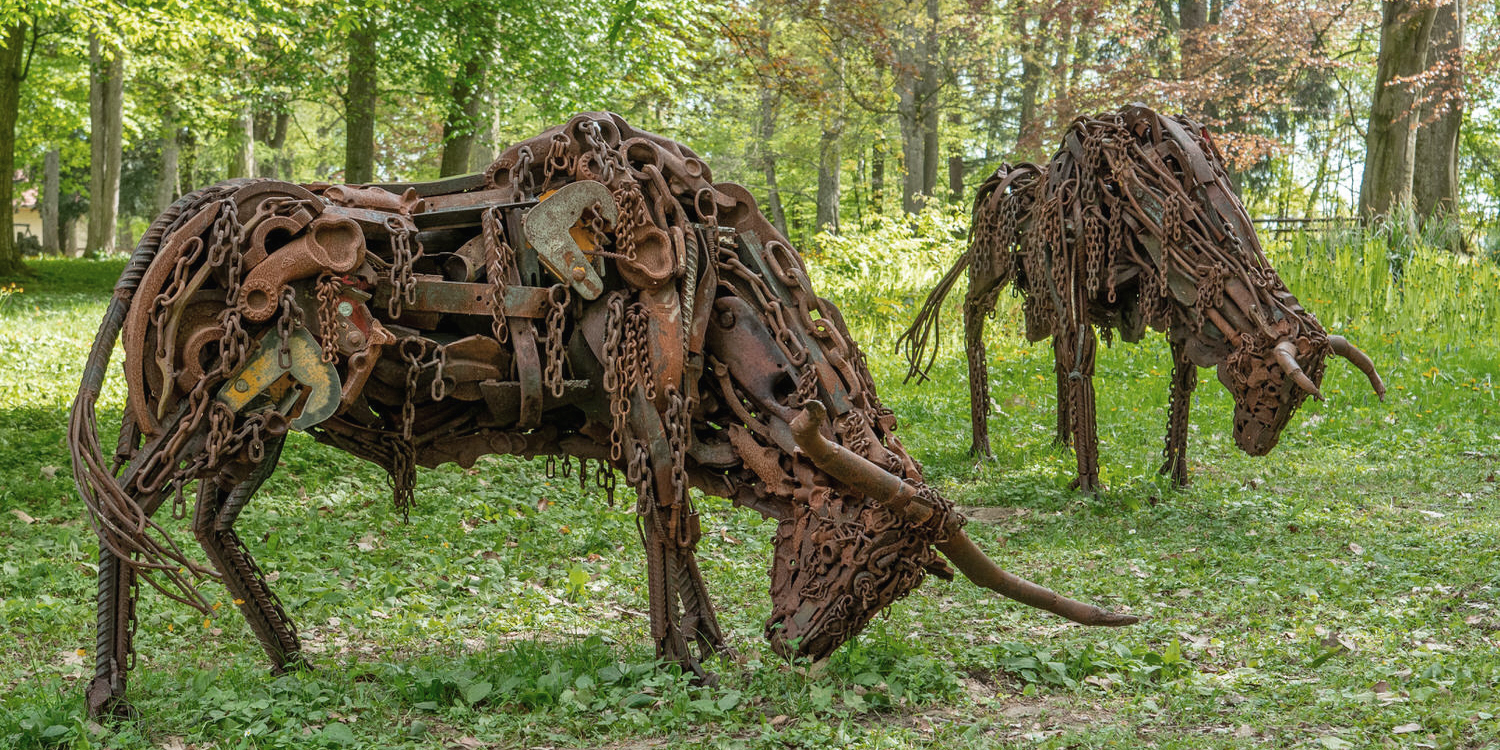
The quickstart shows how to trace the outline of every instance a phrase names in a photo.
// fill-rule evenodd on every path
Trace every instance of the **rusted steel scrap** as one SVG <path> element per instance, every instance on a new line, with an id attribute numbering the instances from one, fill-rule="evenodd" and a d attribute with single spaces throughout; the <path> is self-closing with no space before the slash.
<path id="1" fill-rule="evenodd" d="M 296 627 L 233 527 L 256 490 L 274 470 L 288 431 L 296 429 L 387 469 L 402 510 L 412 504 L 415 468 L 502 454 L 579 460 L 579 475 L 611 487 L 619 471 L 634 490 L 648 565 L 651 633 L 658 655 L 706 678 L 706 659 L 728 652 L 694 555 L 702 531 L 688 488 L 719 496 L 778 520 L 770 586 L 774 609 L 765 632 L 777 653 L 822 659 L 930 573 L 952 578 L 944 557 L 979 586 L 1088 625 L 1124 625 L 1137 619 L 1087 606 L 1004 572 L 970 541 L 953 506 L 924 483 L 920 468 L 894 436 L 895 416 L 885 407 L 836 307 L 812 292 L 801 256 L 764 220 L 744 187 L 713 182 L 707 165 L 681 144 L 634 129 L 612 113 L 587 113 L 511 148 L 483 174 L 413 185 L 300 185 L 274 181 L 230 181 L 187 195 L 152 223 L 119 281 L 87 364 L 69 426 L 76 480 L 100 539 L 97 670 L 87 692 L 91 714 L 121 714 L 136 628 L 138 581 L 203 609 L 200 577 L 217 577 L 233 596 L 278 672 L 304 663 Z M 108 460 L 99 441 L 94 410 L 115 340 L 123 334 L 128 394 L 121 435 Z M 188 518 L 208 564 L 181 550 L 154 516 L 170 500 L 175 518 Z"/>
<path id="2" fill-rule="evenodd" d="M 1179 487 L 1189 483 L 1186 450 L 1190 397 L 1197 383 L 1196 367 L 1218 367 L 1218 378 L 1234 397 L 1234 440 L 1245 453 L 1263 456 L 1273 448 L 1294 411 L 1308 395 L 1321 400 L 1320 386 L 1329 353 L 1348 359 L 1367 376 L 1376 394 L 1383 398 L 1385 388 L 1369 357 L 1339 335 L 1330 335 L 1287 289 L 1265 257 L 1248 215 L 1227 178 L 1224 161 L 1207 130 L 1189 118 L 1165 116 L 1138 104 L 1111 113 L 1075 119 L 1050 163 L 1002 165 L 976 192 L 970 246 L 929 295 L 913 324 L 898 341 L 910 358 L 908 377 L 925 378 L 936 356 L 940 306 L 965 272 L 969 285 L 963 306 L 971 404 L 973 455 L 991 455 L 986 420 L 989 396 L 982 327 L 1003 288 L 1010 285 L 1022 296 L 1027 338 L 1033 342 L 1052 337 L 1058 406 L 1056 439 L 1075 448 L 1078 474 L 1072 486 L 1089 491 L 1099 488 L 1094 382 L 1097 328 L 1107 344 L 1116 330 L 1125 342 L 1139 342 L 1147 327 L 1166 333 L 1173 355 L 1168 426 L 1161 472 Z"/>

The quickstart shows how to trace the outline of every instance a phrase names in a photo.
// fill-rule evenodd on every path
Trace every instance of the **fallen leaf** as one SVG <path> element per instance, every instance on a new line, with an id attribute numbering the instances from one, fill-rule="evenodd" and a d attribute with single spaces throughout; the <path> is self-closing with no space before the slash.
<path id="1" fill-rule="evenodd" d="M 1392 729 L 1392 734 L 1402 734 L 1416 732 L 1421 730 L 1422 726 L 1418 723 L 1413 722 L 1413 723 L 1398 725 Z"/>
<path id="2" fill-rule="evenodd" d="M 1256 732 L 1250 725 L 1241 725 L 1234 731 L 1234 737 L 1242 739 L 1255 736 Z"/>
<path id="3" fill-rule="evenodd" d="M 30 524 L 35 523 L 35 519 L 20 509 L 12 509 L 11 513 L 24 524 Z"/>
<path id="4" fill-rule="evenodd" d="M 40 469 L 40 475 L 47 479 L 54 479 L 59 470 L 59 468 L 55 466 L 45 466 Z"/>
<path id="5" fill-rule="evenodd" d="M 1360 545 L 1356 543 L 1352 542 L 1348 546 L 1351 553 L 1357 556 L 1363 554 L 1364 548 Z"/>

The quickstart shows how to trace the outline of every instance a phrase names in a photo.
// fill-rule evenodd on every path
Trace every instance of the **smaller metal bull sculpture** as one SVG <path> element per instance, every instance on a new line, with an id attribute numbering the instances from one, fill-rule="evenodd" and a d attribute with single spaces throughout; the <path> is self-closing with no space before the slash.
<path id="1" fill-rule="evenodd" d="M 942 302 L 966 270 L 969 286 L 964 305 L 974 455 L 991 455 L 986 420 L 989 398 L 982 328 L 1004 286 L 1011 285 L 1023 296 L 1027 339 L 1053 338 L 1058 406 L 1056 440 L 1074 445 L 1078 465 L 1073 487 L 1092 492 L 1100 487 L 1093 378 L 1098 326 L 1107 340 L 1114 330 L 1127 342 L 1139 341 L 1147 327 L 1167 333 L 1173 356 L 1169 418 L 1162 472 L 1178 487 L 1188 484 L 1186 445 L 1191 392 L 1197 385 L 1196 367 L 1218 367 L 1218 378 L 1234 397 L 1234 440 L 1249 455 L 1268 454 L 1299 404 L 1309 395 L 1317 398 L 1328 354 L 1349 358 L 1368 378 L 1378 397 L 1385 389 L 1370 359 L 1341 336 L 1329 335 L 1286 288 L 1263 254 L 1250 220 L 1228 181 L 1222 158 L 1204 127 L 1184 117 L 1169 118 L 1137 104 L 1109 114 L 1075 120 L 1049 164 L 1003 165 L 977 190 L 970 246 L 930 294 L 914 323 L 897 342 L 908 350 L 909 375 L 925 379 L 938 349 L 934 336 Z"/>
<path id="2" fill-rule="evenodd" d="M 881 405 L 859 349 L 834 305 L 812 293 L 801 257 L 762 217 L 745 188 L 712 181 L 707 165 L 678 143 L 633 129 L 616 115 L 591 112 L 511 148 L 484 174 L 425 184 L 369 187 L 235 180 L 188 195 L 154 222 L 122 275 L 89 358 L 69 426 L 75 477 L 100 539 L 97 668 L 86 694 L 91 715 L 124 713 L 139 579 L 176 599 L 207 609 L 192 574 L 220 578 L 279 672 L 304 663 L 295 627 L 233 527 L 255 491 L 274 470 L 288 430 L 296 429 L 388 469 L 402 510 L 411 505 L 415 468 L 502 454 L 597 460 L 602 485 L 622 471 L 634 489 L 647 560 L 651 633 L 658 656 L 705 678 L 704 660 L 728 652 L 694 556 L 701 529 L 687 490 L 695 487 L 777 519 L 767 636 L 779 654 L 822 659 L 931 573 L 952 577 L 944 557 L 978 585 L 1084 624 L 1123 625 L 1136 621 L 1066 598 L 1003 572 L 967 538 L 958 512 L 932 489 L 894 434 L 895 416 Z M 111 463 L 100 448 L 94 410 L 115 341 L 123 333 L 128 391 L 124 422 Z M 199 565 L 151 518 L 167 499 L 190 524 L 211 565 Z M 197 487 L 191 510 L 183 497 L 189 483 Z"/>

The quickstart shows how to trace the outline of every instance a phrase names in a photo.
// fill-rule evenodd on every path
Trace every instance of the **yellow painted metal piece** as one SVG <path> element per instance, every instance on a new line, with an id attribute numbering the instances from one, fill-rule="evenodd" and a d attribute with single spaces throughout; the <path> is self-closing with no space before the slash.
<path id="1" fill-rule="evenodd" d="M 322 361 L 320 344 L 306 328 L 297 328 L 288 342 L 290 367 L 282 368 L 280 360 L 281 337 L 274 328 L 262 337 L 259 348 L 242 369 L 223 386 L 216 398 L 237 413 L 243 411 L 256 397 L 270 389 L 284 375 L 288 374 L 309 393 L 301 413 L 290 424 L 295 429 L 303 430 L 325 420 L 337 410 L 341 395 L 341 382 L 336 367 Z"/>

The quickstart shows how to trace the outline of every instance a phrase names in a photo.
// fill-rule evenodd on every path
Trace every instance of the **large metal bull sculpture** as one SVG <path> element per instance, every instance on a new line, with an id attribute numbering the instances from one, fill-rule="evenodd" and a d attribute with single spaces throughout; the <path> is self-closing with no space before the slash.
<path id="1" fill-rule="evenodd" d="M 837 308 L 811 291 L 801 258 L 761 216 L 746 189 L 712 181 L 707 165 L 680 144 L 636 130 L 612 114 L 585 114 L 508 150 L 485 174 L 409 186 L 298 185 L 272 181 L 231 181 L 188 195 L 155 221 L 123 273 L 91 354 L 69 426 L 76 480 L 100 537 L 97 670 L 87 692 L 91 714 L 124 712 L 139 578 L 181 601 L 204 607 L 194 574 L 220 578 L 280 672 L 303 662 L 296 629 L 233 527 L 254 492 L 274 470 L 288 430 L 297 429 L 388 469 L 402 510 L 410 504 L 416 465 L 469 464 L 488 453 L 599 461 L 601 484 L 622 471 L 636 491 L 648 565 L 651 632 L 658 655 L 704 677 L 703 660 L 727 650 L 694 556 L 701 526 L 687 490 L 696 487 L 778 520 L 767 635 L 777 653 L 822 659 L 930 573 L 951 577 L 944 557 L 978 585 L 1085 624 L 1122 625 L 1136 620 L 1079 603 L 1003 572 L 968 539 L 952 506 L 923 482 L 919 466 L 906 453 Z M 112 347 L 123 330 L 128 395 L 121 435 L 110 463 L 99 445 L 94 413 Z M 211 566 L 197 565 L 151 518 L 168 498 L 190 522 Z M 183 488 L 196 481 L 196 501 L 188 507 Z"/>
<path id="2" fill-rule="evenodd" d="M 1052 338 L 1058 405 L 1056 435 L 1061 444 L 1073 443 L 1077 460 L 1076 488 L 1091 491 L 1100 487 L 1093 378 L 1096 349 L 1095 327 L 1107 338 L 1116 330 L 1126 342 L 1140 341 L 1147 326 L 1167 334 L 1173 357 L 1168 428 L 1162 469 L 1178 487 L 1188 484 L 1186 446 L 1190 399 L 1197 382 L 1196 367 L 1218 367 L 1218 378 L 1234 397 L 1234 440 L 1249 455 L 1264 455 L 1273 448 L 1294 411 L 1309 394 L 1318 399 L 1327 355 L 1345 356 L 1365 374 L 1379 397 L 1385 389 L 1370 359 L 1341 336 L 1329 335 L 1288 290 L 1264 256 L 1250 219 L 1228 181 L 1223 160 L 1205 128 L 1184 117 L 1170 118 L 1137 104 L 1102 116 L 1075 120 L 1050 163 L 1002 166 L 977 190 L 969 247 L 928 297 L 914 324 L 900 338 L 912 364 L 907 375 L 925 378 L 937 349 L 935 333 L 942 302 L 965 271 L 969 277 L 964 309 L 974 455 L 991 455 L 986 418 L 989 400 L 983 326 L 1002 289 L 1010 284 L 1023 296 L 1027 339 Z"/>

